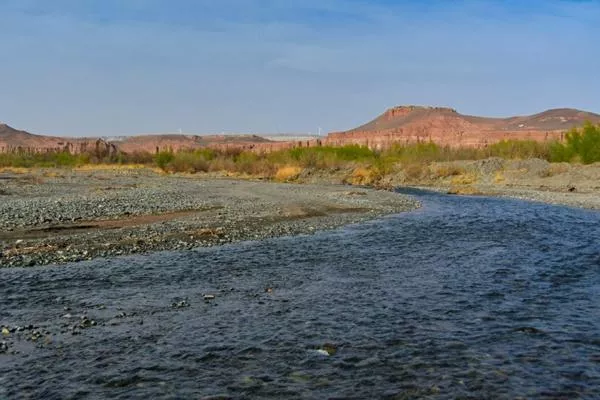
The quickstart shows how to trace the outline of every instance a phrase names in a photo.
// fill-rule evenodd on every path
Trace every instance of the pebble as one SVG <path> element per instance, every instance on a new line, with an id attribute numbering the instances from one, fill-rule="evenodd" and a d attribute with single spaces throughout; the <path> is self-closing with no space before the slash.
<path id="1" fill-rule="evenodd" d="M 172 303 L 171 307 L 177 309 L 190 307 L 190 304 L 185 300 L 180 300 L 182 301 Z"/>
<path id="2" fill-rule="evenodd" d="M 62 236 L 58 230 L 55 235 L 40 239 L 15 238 L 7 245 L 16 248 L 39 248 L 40 252 L 32 252 L 25 255 L 3 249 L 0 255 L 0 267 L 17 267 L 77 262 L 95 258 L 163 250 L 185 250 L 197 247 L 210 247 L 242 240 L 260 240 L 272 237 L 300 234 L 308 234 L 357 222 L 380 215 L 409 210 L 418 207 L 418 202 L 400 194 L 381 194 L 369 197 L 370 191 L 364 196 L 341 196 L 344 192 L 333 186 L 321 185 L 307 199 L 342 202 L 346 205 L 363 206 L 370 200 L 376 205 L 376 212 L 367 215 L 356 213 L 334 213 L 326 217 L 279 221 L 274 224 L 248 224 L 248 216 L 264 214 L 265 209 L 273 209 L 273 215 L 285 207 L 285 201 L 272 201 L 261 194 L 251 200 L 244 199 L 245 184 L 251 191 L 256 182 L 237 181 L 226 187 L 225 181 L 193 179 L 172 176 L 164 177 L 141 171 L 107 178 L 105 173 L 101 178 L 94 175 L 63 171 L 69 185 L 62 185 L 60 180 L 44 184 L 23 186 L 16 184 L 0 204 L 0 232 L 16 231 L 51 226 L 64 226 L 79 221 L 91 221 L 99 219 L 117 219 L 124 216 L 150 215 L 176 211 L 216 208 L 214 213 L 205 213 L 202 217 L 181 219 L 128 228 L 101 230 L 83 230 L 79 233 Z M 270 189 L 294 199 L 298 193 L 307 191 L 306 187 L 263 183 L 266 195 Z M 210 235 L 198 233 L 208 228 L 215 233 Z M 207 196 L 206 193 L 225 193 L 225 196 Z M 112 190 L 98 190 L 98 185 Z"/>

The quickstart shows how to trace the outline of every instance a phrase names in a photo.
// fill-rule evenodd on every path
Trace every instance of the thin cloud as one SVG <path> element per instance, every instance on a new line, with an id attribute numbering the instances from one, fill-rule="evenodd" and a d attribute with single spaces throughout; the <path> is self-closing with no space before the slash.
<path id="1" fill-rule="evenodd" d="M 401 103 L 439 104 L 453 106 L 466 113 L 497 115 L 534 112 L 552 106 L 571 106 L 598 111 L 600 83 L 595 78 L 600 59 L 594 50 L 600 37 L 600 28 L 589 19 L 600 20 L 600 6 L 594 2 L 580 3 L 553 0 L 544 2 L 446 1 L 403 2 L 344 0 L 306 0 L 138 1 L 0 0 L 4 21 L 0 47 L 8 62 L 0 63 L 0 84 L 7 95 L 0 97 L 0 119 L 34 131 L 62 134 L 113 134 L 182 129 L 193 132 L 248 131 L 309 131 L 320 125 L 326 130 L 337 130 L 363 122 L 386 107 Z"/>

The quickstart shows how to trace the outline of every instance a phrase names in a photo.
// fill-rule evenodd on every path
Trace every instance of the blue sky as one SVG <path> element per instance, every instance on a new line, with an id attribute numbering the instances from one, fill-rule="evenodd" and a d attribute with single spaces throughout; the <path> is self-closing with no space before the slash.
<path id="1" fill-rule="evenodd" d="M 462 113 L 495 116 L 532 113 L 555 107 L 573 107 L 600 113 L 600 1 L 533 0 L 509 1 L 288 0 L 0 0 L 2 27 L 0 39 L 0 121 L 37 133 L 68 135 L 110 135 L 183 131 L 191 133 L 240 132 L 315 132 L 321 126 L 324 132 L 351 128 L 374 117 L 388 107 L 401 104 L 441 105 L 454 107 Z"/>

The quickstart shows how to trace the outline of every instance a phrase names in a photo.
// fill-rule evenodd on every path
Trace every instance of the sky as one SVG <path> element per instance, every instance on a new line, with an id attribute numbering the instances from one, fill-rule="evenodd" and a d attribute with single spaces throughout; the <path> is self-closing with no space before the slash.
<path id="1" fill-rule="evenodd" d="M 385 0 L 0 0 L 0 122 L 35 133 L 71 136 L 120 135 L 182 131 L 186 133 L 316 133 L 350 129 L 374 118 L 391 106 L 407 104 L 449 106 L 465 114 L 489 116 L 525 115 L 557 107 L 572 107 L 600 113 L 600 1 L 551 0 L 423 0 L 417 1 Z"/>

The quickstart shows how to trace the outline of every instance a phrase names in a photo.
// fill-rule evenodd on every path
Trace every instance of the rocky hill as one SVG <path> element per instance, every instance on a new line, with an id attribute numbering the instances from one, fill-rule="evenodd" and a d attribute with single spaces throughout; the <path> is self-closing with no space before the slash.
<path id="1" fill-rule="evenodd" d="M 587 121 L 600 124 L 600 115 L 593 113 L 568 108 L 548 110 L 534 115 L 503 118 L 492 118 L 464 115 L 451 108 L 414 106 L 398 106 L 388 110 L 370 122 L 348 131 L 330 133 L 326 142 L 335 145 L 346 143 L 364 144 L 375 148 L 386 147 L 395 142 L 406 143 L 425 141 L 432 141 L 442 145 L 457 146 L 483 146 L 506 139 L 529 139 L 538 141 L 561 138 L 567 130 L 582 125 Z"/>
<path id="2" fill-rule="evenodd" d="M 148 152 L 153 153 L 166 150 L 180 151 L 206 147 L 225 149 L 231 147 L 247 149 L 252 149 L 255 145 L 273 143 L 267 139 L 254 135 L 148 135 L 124 137 L 116 139 L 106 138 L 70 138 L 38 135 L 15 129 L 5 124 L 0 123 L 0 153 L 17 152 L 37 153 L 53 151 L 68 151 L 74 154 L 89 152 L 94 152 L 105 155 L 117 153 Z"/>
<path id="3" fill-rule="evenodd" d="M 154 153 L 158 151 L 169 150 L 177 151 L 195 149 L 203 147 L 220 148 L 234 147 L 251 148 L 253 145 L 263 143 L 271 143 L 267 139 L 254 135 L 187 135 L 179 134 L 177 135 L 145 135 L 128 137 L 118 142 L 113 142 L 122 152 L 129 153 L 139 151 Z"/>
<path id="4" fill-rule="evenodd" d="M 224 150 L 233 148 L 266 152 L 294 147 L 309 147 L 325 145 L 337 146 L 351 144 L 365 145 L 375 149 L 384 149 L 395 143 L 401 144 L 432 141 L 438 144 L 456 147 L 460 146 L 481 147 L 506 139 L 526 139 L 538 141 L 562 139 L 567 130 L 582 125 L 587 121 L 600 125 L 600 114 L 566 108 L 548 110 L 534 115 L 503 118 L 493 118 L 464 115 L 453 109 L 444 107 L 399 106 L 389 109 L 368 123 L 347 131 L 330 133 L 327 137 L 304 140 L 272 141 L 260 136 L 252 135 L 147 135 L 116 138 L 72 138 L 43 136 L 17 130 L 0 123 L 0 152 L 12 152 L 16 151 L 39 152 L 65 150 L 75 153 L 94 152 L 101 154 L 144 152 L 154 153 L 166 150 L 176 151 L 206 147 Z"/>
<path id="5" fill-rule="evenodd" d="M 99 138 L 68 138 L 49 136 L 36 135 L 25 131 L 15 129 L 5 124 L 0 123 L 0 153 L 18 152 L 37 153 L 56 151 L 68 151 L 73 154 L 77 154 L 87 152 L 93 152 L 99 155 L 105 155 L 117 152 L 116 147 Z"/>

